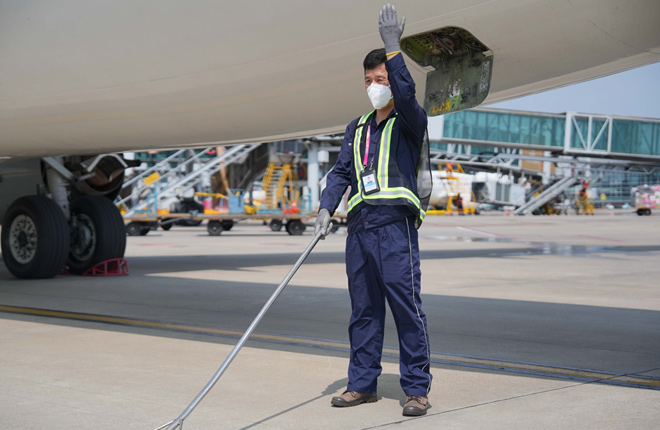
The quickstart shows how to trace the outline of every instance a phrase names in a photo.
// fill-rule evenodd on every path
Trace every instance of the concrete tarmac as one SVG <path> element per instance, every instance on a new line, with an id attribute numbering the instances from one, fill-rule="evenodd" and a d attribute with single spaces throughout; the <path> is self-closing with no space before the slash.
<path id="1" fill-rule="evenodd" d="M 416 419 L 401 416 L 404 395 L 399 386 L 396 331 L 392 320 L 388 318 L 378 402 L 351 408 L 331 408 L 329 398 L 344 391 L 347 381 L 349 300 L 344 267 L 344 229 L 320 242 L 220 380 L 183 425 L 185 429 L 605 429 L 656 428 L 660 416 L 660 216 L 640 217 L 624 211 L 603 211 L 594 216 L 511 217 L 496 213 L 477 216 L 429 217 L 420 231 L 423 309 L 428 316 L 434 379 L 428 415 Z M 178 417 L 211 377 L 313 237 L 311 225 L 301 237 L 272 232 L 260 223 L 242 222 L 218 237 L 208 236 L 204 227 L 178 227 L 128 239 L 129 276 L 96 278 L 68 276 L 32 281 L 14 279 L 0 262 L 0 427 L 15 429 L 154 429 Z"/>

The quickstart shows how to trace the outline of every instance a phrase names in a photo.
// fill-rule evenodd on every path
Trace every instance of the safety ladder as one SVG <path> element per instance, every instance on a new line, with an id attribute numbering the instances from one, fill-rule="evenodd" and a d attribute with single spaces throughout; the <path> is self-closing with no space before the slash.
<path id="1" fill-rule="evenodd" d="M 144 206 L 144 203 L 140 203 L 133 206 L 127 204 L 135 193 L 139 193 L 149 186 L 154 186 L 158 189 L 156 205 L 163 200 L 174 197 L 178 194 L 184 193 L 195 186 L 200 180 L 202 174 L 213 175 L 221 169 L 233 163 L 239 163 L 244 162 L 250 152 L 257 148 L 260 144 L 243 144 L 230 147 L 222 154 L 204 163 L 202 167 L 197 169 L 182 177 L 176 176 L 181 170 L 191 163 L 199 159 L 206 151 L 202 151 L 161 176 L 155 181 L 138 188 L 131 193 L 131 195 L 116 201 L 117 206 L 123 205 L 127 208 L 124 216 L 131 216 L 139 207 Z"/>
<path id="2" fill-rule="evenodd" d="M 534 211 L 547 203 L 560 194 L 568 188 L 576 184 L 579 180 L 579 178 L 572 176 L 568 176 L 558 181 L 537 196 L 518 208 L 514 212 L 515 215 L 525 215 Z"/>
<path id="3" fill-rule="evenodd" d="M 159 181 L 162 185 L 171 177 L 178 173 L 179 169 L 199 159 L 204 155 L 207 150 L 212 148 L 207 148 L 190 157 L 180 163 L 174 168 L 170 168 L 170 163 L 176 163 L 178 159 L 186 157 L 186 152 L 193 152 L 195 150 L 189 149 L 179 150 L 164 159 L 148 169 L 123 183 L 120 193 L 120 194 L 115 200 L 116 206 L 125 210 L 130 210 L 132 206 L 138 203 L 143 192 L 151 187 L 154 182 Z M 122 198 L 121 192 L 127 189 L 131 189 L 130 194 Z M 161 175 L 160 171 L 167 169 L 166 173 Z M 140 183 L 142 185 L 135 185 Z"/>
<path id="4" fill-rule="evenodd" d="M 266 193 L 266 204 L 265 208 L 270 210 L 281 209 L 288 209 L 295 201 L 297 205 L 298 197 L 297 192 L 294 196 L 294 184 L 293 169 L 291 163 L 285 163 L 278 165 L 274 162 L 270 162 L 263 181 L 263 187 Z"/>
<path id="5" fill-rule="evenodd" d="M 266 194 L 265 203 L 266 201 L 266 209 L 276 209 L 279 201 L 278 198 L 278 186 L 283 173 L 282 166 L 277 166 L 274 162 L 270 162 L 263 180 L 263 187 Z"/>
<path id="6" fill-rule="evenodd" d="M 175 161 L 179 157 L 183 156 L 185 152 L 190 150 L 178 150 L 153 166 L 147 169 L 143 172 L 133 177 L 127 181 L 122 184 L 121 191 L 130 187 L 139 181 L 147 178 L 151 175 L 158 172 L 167 167 L 169 163 Z M 192 158 L 197 159 L 206 152 L 209 148 L 205 150 L 200 152 Z M 140 187 L 133 187 L 132 194 L 137 190 L 139 192 L 143 190 L 144 186 Z"/>

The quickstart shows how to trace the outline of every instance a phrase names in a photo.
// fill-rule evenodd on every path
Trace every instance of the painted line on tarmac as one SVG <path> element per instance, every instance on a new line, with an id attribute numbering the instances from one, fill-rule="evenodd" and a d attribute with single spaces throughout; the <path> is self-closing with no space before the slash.
<path id="1" fill-rule="evenodd" d="M 458 229 L 473 232 L 491 237 L 506 238 L 506 236 L 494 233 L 467 227 L 455 227 Z"/>
<path id="2" fill-rule="evenodd" d="M 488 370 L 526 374 L 534 376 L 565 379 L 637 388 L 660 390 L 660 377 L 640 376 L 594 370 L 556 366 L 534 363 L 500 360 L 491 358 L 459 355 L 433 352 L 430 360 L 436 364 L 467 367 Z M 154 329 L 225 337 L 240 338 L 244 333 L 239 331 L 189 325 L 103 315 L 24 307 L 0 305 L 0 312 L 45 317 Z M 253 333 L 249 340 L 265 341 L 295 346 L 349 352 L 349 344 L 344 342 L 302 337 Z M 383 356 L 398 358 L 399 354 L 397 348 L 383 347 Z"/>

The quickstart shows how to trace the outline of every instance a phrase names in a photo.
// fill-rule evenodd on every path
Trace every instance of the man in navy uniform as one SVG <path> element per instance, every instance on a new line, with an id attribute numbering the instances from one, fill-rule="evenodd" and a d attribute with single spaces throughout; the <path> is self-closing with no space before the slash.
<path id="1" fill-rule="evenodd" d="M 332 399 L 332 405 L 340 407 L 353 406 L 377 401 L 377 379 L 381 372 L 381 360 L 387 300 L 396 324 L 399 341 L 401 386 L 406 396 L 403 415 L 426 415 L 432 378 L 430 371 L 430 350 L 426 318 L 421 308 L 420 289 L 420 267 L 417 230 L 423 219 L 431 187 L 422 194 L 418 189 L 418 174 L 429 157 L 426 137 L 427 115 L 415 99 L 415 85 L 405 65 L 400 49 L 400 39 L 405 23 L 404 17 L 399 25 L 395 8 L 388 4 L 380 12 L 379 30 L 386 48 L 372 51 L 366 57 L 363 64 L 366 90 L 375 110 L 356 119 L 347 126 L 337 163 L 327 177 L 327 185 L 323 192 L 314 232 L 326 236 L 329 232 L 330 219 L 347 188 L 351 187 L 348 202 L 348 235 L 346 243 L 346 266 L 352 310 L 349 326 L 351 349 L 348 373 L 349 380 L 346 392 Z"/>

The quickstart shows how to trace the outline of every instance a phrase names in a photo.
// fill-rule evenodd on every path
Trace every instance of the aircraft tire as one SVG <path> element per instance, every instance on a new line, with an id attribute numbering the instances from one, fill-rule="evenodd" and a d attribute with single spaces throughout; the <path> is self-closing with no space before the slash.
<path id="1" fill-rule="evenodd" d="M 118 210 L 110 200 L 103 196 L 85 196 L 71 202 L 71 239 L 68 263 L 69 270 L 73 273 L 83 273 L 90 268 L 99 263 L 109 259 L 124 257 L 126 242 L 126 232 L 123 220 Z"/>
<path id="2" fill-rule="evenodd" d="M 17 278 L 32 279 L 39 279 L 50 278 L 61 272 L 66 262 L 69 248 L 69 231 L 66 218 L 61 208 L 52 200 L 44 196 L 31 195 L 22 197 L 14 201 L 7 211 L 3 219 L 1 241 L 3 259 L 8 270 Z"/>

